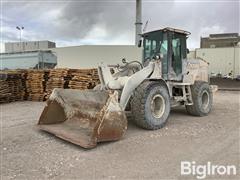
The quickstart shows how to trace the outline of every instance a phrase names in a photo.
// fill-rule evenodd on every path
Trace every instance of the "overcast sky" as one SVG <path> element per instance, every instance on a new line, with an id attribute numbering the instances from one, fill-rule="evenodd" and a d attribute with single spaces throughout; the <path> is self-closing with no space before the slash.
<path id="1" fill-rule="evenodd" d="M 2 41 L 1 46 L 4 42 L 19 41 L 19 33 L 16 29 L 16 26 L 24 26 L 24 31 L 22 36 L 23 40 L 48 40 L 56 42 L 58 46 L 91 45 L 90 44 L 104 45 L 108 44 L 115 45 L 130 45 L 134 44 L 135 20 L 135 0 L 64 0 L 38 1 L 30 0 L 26 1 L 16 0 L 15 1 L 9 0 L 5 1 L 3 0 L 1 4 L 1 31 Z M 147 20 L 149 21 L 147 31 L 153 30 L 165 27 L 171 27 L 178 28 L 190 31 L 192 34 L 188 40 L 188 47 L 191 49 L 198 48 L 200 43 L 200 36 L 207 36 L 211 33 L 225 33 L 240 32 L 239 17 L 239 13 L 240 5 L 239 0 L 204 0 L 200 1 L 188 0 L 177 0 L 173 1 L 169 0 L 143 0 L 143 25 Z"/>

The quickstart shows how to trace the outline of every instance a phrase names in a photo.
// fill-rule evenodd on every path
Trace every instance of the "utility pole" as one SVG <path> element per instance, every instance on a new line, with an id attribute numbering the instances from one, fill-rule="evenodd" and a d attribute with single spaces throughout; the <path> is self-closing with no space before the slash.
<path id="1" fill-rule="evenodd" d="M 136 20 L 135 27 L 136 25 L 135 40 L 135 45 L 139 45 L 138 44 L 141 39 L 142 29 L 142 0 L 136 0 Z"/>
<path id="2" fill-rule="evenodd" d="M 21 43 L 22 36 L 22 32 L 24 28 L 23 26 L 19 27 L 21 26 L 17 26 L 16 29 L 19 30 L 20 35 L 19 39 L 20 43 L 20 51 L 23 51 L 22 42 Z"/>

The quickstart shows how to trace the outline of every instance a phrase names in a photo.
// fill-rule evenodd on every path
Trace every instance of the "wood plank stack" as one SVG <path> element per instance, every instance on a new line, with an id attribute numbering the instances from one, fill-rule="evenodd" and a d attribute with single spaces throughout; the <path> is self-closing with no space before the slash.
<path id="1" fill-rule="evenodd" d="M 49 70 L 30 70 L 27 72 L 26 83 L 26 88 L 27 100 L 34 101 L 43 101 L 45 100 L 46 92 L 46 83 L 48 79 Z"/>
<path id="2" fill-rule="evenodd" d="M 69 69 L 52 69 L 49 74 L 49 78 L 46 85 L 46 90 L 47 96 L 46 98 L 48 99 L 52 92 L 54 88 L 68 88 L 68 85 L 69 81 L 71 78 L 69 74 Z"/>
<path id="3" fill-rule="evenodd" d="M 6 102 L 10 102 L 14 101 L 23 100 L 22 98 L 23 98 L 22 94 L 23 92 L 22 79 L 21 75 L 22 75 L 20 71 L 2 71 L 4 72 L 0 72 L 2 81 L 1 84 L 2 86 L 3 84 L 3 89 L 1 86 L 1 88 L 3 92 L 7 92 L 9 98 L 5 98 Z M 8 87 L 8 90 L 5 89 Z M 4 96 L 6 97 L 6 95 L 2 95 Z"/>
<path id="4" fill-rule="evenodd" d="M 82 89 L 92 89 L 95 85 L 99 84 L 99 79 L 97 69 L 53 69 L 51 70 L 26 70 L 4 71 L 0 71 L 0 102 L 9 102 L 21 100 L 38 101 L 43 101 L 48 99 L 54 88 L 62 88 L 67 89 L 67 88 L 84 90 Z"/>
<path id="5" fill-rule="evenodd" d="M 8 102 L 10 101 L 9 98 L 11 95 L 11 94 L 7 81 L 3 80 L 0 80 L 0 103 Z"/>
<path id="6" fill-rule="evenodd" d="M 97 69 L 71 69 L 70 72 L 70 74 L 72 78 L 69 83 L 69 88 L 72 89 L 78 89 L 82 90 L 87 89 L 91 89 L 95 87 L 99 82 L 99 78 L 98 76 Z"/>
<path id="7" fill-rule="evenodd" d="M 21 94 L 22 98 L 20 99 L 25 100 L 27 100 L 28 95 L 27 92 L 26 81 L 28 72 L 27 74 L 28 71 L 26 70 L 19 70 L 20 74 L 21 72 L 21 76 L 22 90 Z"/>

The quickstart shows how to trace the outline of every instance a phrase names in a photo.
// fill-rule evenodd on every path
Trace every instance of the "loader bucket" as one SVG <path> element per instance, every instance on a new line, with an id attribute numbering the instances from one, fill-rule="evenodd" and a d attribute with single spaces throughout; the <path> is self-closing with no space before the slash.
<path id="1" fill-rule="evenodd" d="M 51 133 L 61 138 L 70 142 L 81 146 L 85 148 L 92 148 L 96 146 L 97 142 L 110 141 L 114 141 L 120 139 L 123 135 L 127 128 L 127 121 L 125 113 L 121 108 L 118 102 L 118 96 L 117 91 L 113 92 L 94 90 L 84 90 L 62 89 L 56 88 L 52 93 L 40 117 L 38 124 L 39 128 L 43 130 Z"/>

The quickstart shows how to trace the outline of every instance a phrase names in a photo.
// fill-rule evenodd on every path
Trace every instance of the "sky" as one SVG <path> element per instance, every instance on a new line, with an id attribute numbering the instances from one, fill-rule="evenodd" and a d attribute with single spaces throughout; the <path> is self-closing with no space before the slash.
<path id="1" fill-rule="evenodd" d="M 15 26 L 25 26 L 21 36 L 24 41 L 39 40 L 48 40 L 56 42 L 58 47 L 66 46 L 89 45 L 133 45 L 135 40 L 135 0 L 40 0 L 1 0 L 0 16 L 1 24 L 1 52 L 4 52 L 4 42 L 10 42 L 19 41 L 20 34 Z M 192 49 L 200 47 L 200 38 L 215 33 L 231 33 L 236 32 L 240 33 L 239 15 L 240 7 L 240 0 L 147 0 L 143 0 L 143 25 L 148 21 L 146 31 L 154 30 L 166 27 L 171 27 L 186 30 L 191 32 L 188 42 L 188 48 Z"/>

